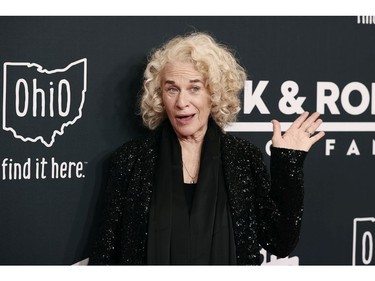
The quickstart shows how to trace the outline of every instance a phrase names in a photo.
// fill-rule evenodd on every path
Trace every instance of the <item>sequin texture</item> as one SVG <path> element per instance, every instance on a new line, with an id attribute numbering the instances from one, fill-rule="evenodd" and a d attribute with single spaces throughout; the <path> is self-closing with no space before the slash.
<path id="1" fill-rule="evenodd" d="M 261 261 L 259 252 L 262 247 L 276 256 L 285 257 L 294 249 L 298 241 L 303 210 L 303 163 L 307 152 L 271 147 L 270 177 L 263 160 L 261 151 L 249 142 L 228 134 L 222 134 L 221 140 L 223 164 L 229 202 L 232 217 L 236 248 L 237 264 L 242 265 L 258 265 Z M 126 264 L 137 265 L 146 264 L 147 256 L 147 236 L 148 222 L 154 176 L 155 167 L 157 160 L 158 134 L 154 133 L 146 139 L 130 141 L 118 149 L 113 155 L 109 179 L 106 191 L 106 199 L 104 215 L 99 234 L 90 257 L 89 264 Z"/>

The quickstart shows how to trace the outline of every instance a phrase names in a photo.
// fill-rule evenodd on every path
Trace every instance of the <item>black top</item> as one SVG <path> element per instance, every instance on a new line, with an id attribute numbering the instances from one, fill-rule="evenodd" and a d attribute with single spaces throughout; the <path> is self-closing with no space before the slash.
<path id="1" fill-rule="evenodd" d="M 189 213 L 190 215 L 190 213 L 192 206 L 194 195 L 196 188 L 197 184 L 184 183 L 184 190 L 186 202 L 188 207 Z"/>

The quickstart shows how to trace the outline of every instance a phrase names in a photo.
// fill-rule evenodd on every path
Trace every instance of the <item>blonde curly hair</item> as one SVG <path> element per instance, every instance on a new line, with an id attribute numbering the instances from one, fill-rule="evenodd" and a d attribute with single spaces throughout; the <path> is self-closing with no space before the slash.
<path id="1" fill-rule="evenodd" d="M 182 36 L 175 37 L 153 52 L 149 59 L 144 74 L 143 91 L 140 102 L 140 111 L 144 124 L 150 129 L 156 129 L 167 116 L 163 105 L 160 74 L 168 62 L 192 62 L 205 79 L 206 85 L 211 95 L 211 116 L 216 123 L 223 129 L 228 123 L 236 120 L 236 116 L 240 109 L 240 104 L 239 93 L 243 89 L 246 78 L 246 73 L 243 67 L 239 65 L 233 53 L 225 46 L 216 42 L 214 38 L 206 33 L 197 32 Z"/>

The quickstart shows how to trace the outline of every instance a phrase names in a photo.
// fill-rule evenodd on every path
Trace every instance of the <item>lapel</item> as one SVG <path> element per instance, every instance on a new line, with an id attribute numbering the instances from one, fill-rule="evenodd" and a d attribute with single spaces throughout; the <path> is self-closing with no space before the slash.
<path id="1" fill-rule="evenodd" d="M 244 166 L 242 160 L 244 156 L 239 150 L 239 145 L 234 137 L 223 134 L 222 137 L 222 158 L 224 173 L 228 195 L 231 213 L 233 218 L 233 224 L 236 225 L 236 221 L 240 220 L 240 217 L 244 215 L 243 212 L 246 211 L 246 201 L 250 198 L 247 198 L 248 194 L 248 188 L 247 184 L 250 171 L 248 169 L 249 167 Z"/>
<path id="2" fill-rule="evenodd" d="M 124 256 L 124 264 L 147 264 L 147 242 L 149 218 L 154 176 L 156 168 L 157 158 L 157 139 L 154 134 L 152 137 L 146 139 L 146 140 L 139 149 L 137 157 L 133 158 L 134 164 L 131 168 L 132 172 L 131 171 L 132 176 L 129 180 L 129 185 L 126 191 L 126 203 L 124 207 L 127 215 L 125 217 L 122 228 L 123 241 L 124 245 L 123 248 L 126 253 Z"/>
<path id="3" fill-rule="evenodd" d="M 254 237 L 250 230 L 249 226 L 252 222 L 250 216 L 253 208 L 251 206 L 253 196 L 251 190 L 252 183 L 250 163 L 248 162 L 241 143 L 234 137 L 230 135 L 222 134 L 222 160 L 230 210 L 232 218 L 233 231 L 235 240 L 237 261 L 238 264 L 243 264 L 247 259 L 249 251 L 249 235 Z"/>

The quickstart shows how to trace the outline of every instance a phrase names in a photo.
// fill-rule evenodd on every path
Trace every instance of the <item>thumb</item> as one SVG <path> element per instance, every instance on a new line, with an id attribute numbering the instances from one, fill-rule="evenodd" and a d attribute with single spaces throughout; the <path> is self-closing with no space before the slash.
<path id="1" fill-rule="evenodd" d="M 273 125 L 273 138 L 281 136 L 281 126 L 279 121 L 277 120 L 272 120 L 271 122 Z"/>

